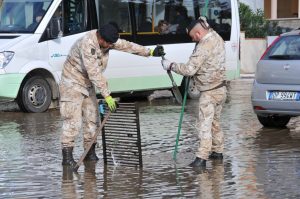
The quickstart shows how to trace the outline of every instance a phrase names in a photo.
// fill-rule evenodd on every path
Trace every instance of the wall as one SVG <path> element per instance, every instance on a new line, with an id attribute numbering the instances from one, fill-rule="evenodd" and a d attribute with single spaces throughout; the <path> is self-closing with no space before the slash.
<path id="1" fill-rule="evenodd" d="M 289 31 L 295 29 L 299 29 L 300 27 L 300 19 L 278 19 L 274 20 L 269 20 L 272 21 L 276 21 L 278 22 L 278 26 L 280 26 L 283 30 L 283 32 Z"/>
<path id="2" fill-rule="evenodd" d="M 265 52 L 267 44 L 266 39 L 262 38 L 245 38 L 245 33 L 241 31 L 240 40 L 240 49 L 241 69 L 241 74 L 254 74 L 256 70 L 256 65 L 263 53 Z"/>

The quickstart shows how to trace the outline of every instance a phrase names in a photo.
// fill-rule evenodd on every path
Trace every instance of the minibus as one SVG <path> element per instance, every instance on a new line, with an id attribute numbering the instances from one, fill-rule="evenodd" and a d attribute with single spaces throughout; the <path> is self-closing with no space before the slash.
<path id="1" fill-rule="evenodd" d="M 195 45 L 184 30 L 191 20 L 196 19 L 200 16 L 206 16 L 210 25 L 224 38 L 226 49 L 226 71 L 227 79 L 231 80 L 239 77 L 239 21 L 238 4 L 236 0 L 135 0 L 20 0 L 0 0 L 0 98 L 16 100 L 21 110 L 25 112 L 42 112 L 58 106 L 59 92 L 58 88 L 63 64 L 73 43 L 88 31 L 99 28 L 103 24 L 111 23 L 117 27 L 121 38 L 152 48 L 159 44 L 165 46 L 166 58 L 172 61 L 184 63 L 188 61 Z M 167 73 L 162 68 L 160 58 L 139 56 L 114 50 L 111 50 L 107 69 L 103 75 L 108 79 L 109 87 L 113 94 L 128 93 L 166 89 L 170 89 L 172 85 Z M 199 96 L 199 92 L 191 81 L 188 94 L 191 98 Z M 173 73 L 176 83 L 180 86 L 185 78 L 181 76 Z M 162 24 L 167 26 L 163 32 Z"/>

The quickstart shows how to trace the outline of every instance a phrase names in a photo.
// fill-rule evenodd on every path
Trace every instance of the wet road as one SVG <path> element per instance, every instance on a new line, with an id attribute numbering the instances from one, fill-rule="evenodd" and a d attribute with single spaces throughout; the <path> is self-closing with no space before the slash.
<path id="1" fill-rule="evenodd" d="M 180 106 L 176 105 L 172 99 L 166 98 L 138 102 L 140 107 L 140 122 L 143 156 L 143 168 L 139 169 L 120 166 L 104 166 L 102 160 L 95 164 L 91 164 L 80 167 L 78 174 L 74 174 L 61 166 L 60 135 L 62 122 L 58 110 L 37 114 L 28 114 L 17 112 L 0 112 L 0 198 L 206 198 L 300 198 L 300 131 L 296 128 L 299 118 L 295 118 L 291 121 L 286 129 L 264 129 L 259 123 L 251 108 L 250 95 L 252 79 L 235 80 L 231 83 L 230 100 L 224 107 L 221 124 L 225 134 L 225 149 L 223 162 L 208 161 L 206 170 L 196 171 L 187 166 L 193 159 L 197 144 L 197 138 L 194 126 L 197 116 L 197 100 L 189 100 L 184 117 L 178 155 L 176 165 L 172 159 L 172 155 L 176 137 L 178 121 L 180 113 Z M 78 160 L 82 152 L 82 136 L 76 140 L 75 157 Z M 102 154 L 102 149 L 98 148 L 97 152 L 100 157 Z M 2 109 L 7 110 L 9 106 L 5 105 Z M 16 109 L 11 104 L 10 110 Z"/>

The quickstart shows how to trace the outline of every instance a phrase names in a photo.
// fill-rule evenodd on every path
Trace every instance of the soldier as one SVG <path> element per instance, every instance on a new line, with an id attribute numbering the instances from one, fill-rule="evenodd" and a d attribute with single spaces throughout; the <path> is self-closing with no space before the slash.
<path id="1" fill-rule="evenodd" d="M 187 63 L 185 64 L 171 62 L 167 60 L 162 60 L 162 64 L 165 70 L 171 70 L 179 74 L 186 76 L 191 76 L 197 87 L 201 92 L 199 103 L 199 120 L 197 124 L 198 135 L 200 139 L 200 144 L 196 153 L 196 159 L 189 165 L 193 167 L 205 167 L 207 159 L 223 159 L 223 154 L 224 136 L 219 123 L 221 111 L 226 98 L 225 69 L 225 48 L 223 39 L 211 28 L 207 22 L 205 17 L 201 17 L 197 20 L 193 20 L 187 28 L 187 32 L 193 41 L 197 42 L 194 50 Z"/>
<path id="2" fill-rule="evenodd" d="M 62 157 L 63 155 L 62 165 L 76 166 L 76 163 L 73 158 L 73 153 L 74 141 L 82 127 L 84 134 L 84 148 L 87 148 L 88 144 L 91 140 L 96 130 L 99 123 L 98 109 L 95 88 L 96 86 L 104 98 L 110 110 L 113 111 L 116 109 L 116 101 L 111 97 L 106 78 L 102 74 L 106 68 L 110 49 L 114 49 L 135 54 L 142 56 L 160 56 L 164 54 L 162 46 L 158 46 L 154 49 L 149 49 L 139 45 L 119 38 L 118 30 L 111 24 L 106 24 L 98 30 L 93 30 L 88 32 L 81 38 L 74 43 L 65 62 L 59 87 L 60 91 L 60 110 L 63 121 L 61 141 L 62 147 Z M 95 151 L 96 141 L 92 146 L 87 155 L 84 161 L 98 161 Z"/>

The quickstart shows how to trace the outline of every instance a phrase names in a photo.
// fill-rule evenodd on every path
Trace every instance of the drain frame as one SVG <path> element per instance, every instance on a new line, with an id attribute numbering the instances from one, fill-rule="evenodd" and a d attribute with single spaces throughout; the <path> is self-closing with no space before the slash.
<path id="1" fill-rule="evenodd" d="M 134 101 L 134 103 L 118 103 L 118 107 L 115 112 L 112 113 L 104 126 L 102 130 L 102 140 L 103 156 L 104 164 L 115 164 L 114 156 L 117 160 L 120 165 L 125 166 L 143 167 L 141 139 L 140 129 L 139 110 L 137 105 Z M 104 110 L 104 114 L 101 114 L 101 121 L 108 112 L 108 109 L 105 105 Z"/>

